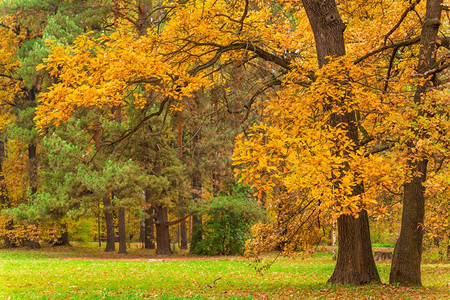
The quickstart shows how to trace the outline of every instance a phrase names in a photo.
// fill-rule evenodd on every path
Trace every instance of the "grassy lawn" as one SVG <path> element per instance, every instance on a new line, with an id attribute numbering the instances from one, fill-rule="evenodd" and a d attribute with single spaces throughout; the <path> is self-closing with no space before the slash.
<path id="1" fill-rule="evenodd" d="M 0 299 L 137 299 L 146 298 L 169 299 L 221 299 L 225 298 L 238 299 L 417 299 L 449 299 L 450 291 L 450 264 L 423 262 L 423 280 L 424 288 L 404 288 L 385 285 L 373 285 L 361 287 L 327 285 L 326 281 L 332 273 L 334 265 L 329 252 L 316 253 L 315 257 L 299 258 L 279 258 L 264 275 L 256 272 L 252 263 L 242 257 L 194 257 L 179 255 L 169 258 L 156 257 L 143 250 L 134 249 L 127 255 L 112 253 L 106 254 L 97 248 L 66 247 L 62 248 L 45 248 L 39 251 L 19 250 L 0 250 Z M 378 266 L 383 283 L 388 281 L 389 264 L 380 262 Z M 274 258 L 268 255 L 267 260 Z"/>

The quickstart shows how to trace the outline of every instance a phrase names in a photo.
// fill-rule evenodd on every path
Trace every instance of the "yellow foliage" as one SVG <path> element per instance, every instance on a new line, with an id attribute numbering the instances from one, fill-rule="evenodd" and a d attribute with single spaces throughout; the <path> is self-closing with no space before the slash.
<path id="1" fill-rule="evenodd" d="M 314 39 L 306 15 L 298 1 L 250 1 L 203 0 L 199 1 L 164 1 L 163 6 L 171 8 L 161 24 L 152 24 L 144 36 L 121 19 L 113 32 L 99 36 L 89 33 L 79 36 L 73 46 L 52 45 L 52 53 L 40 68 L 44 68 L 59 81 L 40 95 L 36 118 L 38 128 L 67 121 L 77 109 L 96 108 L 107 109 L 131 104 L 138 108 L 161 104 L 175 112 L 183 109 L 184 101 L 203 88 L 209 88 L 221 75 L 210 75 L 227 64 L 251 60 L 257 48 L 264 50 L 265 54 L 290 60 L 276 96 L 259 102 L 262 121 L 251 126 L 246 134 L 237 137 L 234 154 L 235 173 L 241 183 L 250 185 L 267 208 L 279 212 L 280 205 L 289 209 L 303 209 L 306 204 L 305 215 L 291 216 L 303 230 L 309 230 L 312 235 L 299 234 L 290 238 L 299 242 L 316 240 L 321 235 L 312 219 L 328 223 L 342 214 L 358 215 L 360 209 L 368 209 L 375 213 L 387 213 L 387 208 L 379 201 L 385 193 L 400 192 L 402 185 L 413 175 L 405 161 L 427 159 L 436 168 L 440 157 L 445 164 L 450 156 L 450 105 L 448 101 L 448 84 L 428 91 L 419 105 L 411 101 L 416 87 L 429 81 L 429 76 L 417 76 L 416 71 L 420 46 L 410 41 L 418 41 L 426 2 L 350 0 L 339 3 L 339 9 L 346 26 L 347 55 L 340 58 L 329 58 L 330 62 L 320 70 L 317 66 Z M 353 113 L 357 124 L 332 123 Z M 447 181 L 426 182 L 435 191 L 449 185 Z M 359 138 L 349 137 L 349 126 L 357 127 Z M 411 4 L 415 6 L 414 13 L 409 13 L 398 23 L 402 15 Z M 437 59 L 449 59 L 446 50 L 436 52 Z M 279 67 L 269 66 L 266 71 L 277 76 Z M 398 41 L 407 41 L 406 46 L 392 47 Z M 283 222 L 288 213 L 273 220 Z M 449 29 L 448 20 L 443 20 L 443 28 Z M 254 229 L 261 233 L 265 230 L 260 226 Z M 354 191 L 364 188 L 362 193 Z"/>

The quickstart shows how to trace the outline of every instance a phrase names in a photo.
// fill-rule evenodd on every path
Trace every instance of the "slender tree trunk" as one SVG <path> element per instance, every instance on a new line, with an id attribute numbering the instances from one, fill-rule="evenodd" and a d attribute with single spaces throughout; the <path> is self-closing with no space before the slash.
<path id="1" fill-rule="evenodd" d="M 154 209 L 150 204 L 150 196 L 148 191 L 144 189 L 143 192 L 145 207 L 143 217 L 143 232 L 142 241 L 144 244 L 144 248 L 147 249 L 155 249 L 155 245 L 154 220 L 153 213 L 154 215 Z"/>
<path id="2" fill-rule="evenodd" d="M 203 236 L 202 225 L 202 216 L 194 215 L 192 217 L 192 234 L 190 252 L 191 254 L 195 254 L 197 250 L 198 245 L 202 240 Z"/>
<path id="3" fill-rule="evenodd" d="M 337 260 L 337 252 L 335 248 L 336 246 L 336 223 L 337 222 L 333 221 L 332 228 L 332 243 L 333 251 L 332 260 L 335 261 Z"/>
<path id="4" fill-rule="evenodd" d="M 363 210 L 356 219 L 353 217 L 344 215 L 338 218 L 338 254 L 336 266 L 329 282 L 335 284 L 364 284 L 372 282 L 380 282 L 380 280 L 372 254 L 370 236 L 368 217 L 367 212 Z M 321 1 L 313 0 L 302 0 L 314 34 L 315 41 L 318 58 L 319 67 L 323 67 L 328 61 L 328 56 L 340 56 L 345 55 L 345 44 L 343 34 L 345 26 L 341 19 L 334 0 L 325 0 Z M 335 126 L 340 122 L 347 125 L 347 135 L 354 142 L 357 148 L 359 144 L 355 113 L 351 112 L 343 115 L 334 115 L 330 123 Z M 362 185 L 354 188 L 353 195 L 355 196 L 363 192 Z M 356 149 L 349 149 L 350 152 Z"/>
<path id="5" fill-rule="evenodd" d="M 423 227 L 425 211 L 425 190 L 424 183 L 426 179 L 427 165 L 426 154 L 419 152 L 415 147 L 413 141 L 408 141 L 409 152 L 410 158 L 408 162 L 408 166 L 414 174 L 411 181 L 404 183 L 403 207 L 401 232 L 398 240 L 395 246 L 390 275 L 390 283 L 395 283 L 405 286 L 421 286 L 421 274 L 420 270 L 422 251 L 423 231 Z M 442 10 L 442 0 L 428 0 L 426 4 L 426 14 L 425 19 L 422 25 L 421 40 L 421 47 L 419 55 L 419 64 L 417 70 L 419 74 L 423 74 L 434 67 L 436 63 L 437 42 Z M 414 104 L 419 106 L 422 102 L 422 97 L 431 86 L 437 84 L 434 75 L 424 84 L 418 84 L 414 97 Z M 415 132 L 417 138 L 427 138 Z M 420 111 L 419 115 L 424 116 L 427 111 Z"/>
<path id="6" fill-rule="evenodd" d="M 5 179 L 3 167 L 4 161 L 6 155 L 5 148 L 5 141 L 3 141 L 4 140 L 0 138 L 0 200 L 1 208 L 6 207 L 10 207 L 10 203 L 8 191 L 5 183 Z"/>
<path id="7" fill-rule="evenodd" d="M 105 217 L 106 231 L 106 245 L 105 252 L 111 252 L 115 251 L 115 232 L 114 227 L 113 208 L 111 202 L 110 195 L 105 195 L 102 200 L 103 204 L 103 208 Z M 95 125 L 94 132 L 94 137 L 95 147 L 99 155 L 103 154 L 101 146 L 102 142 L 102 130 L 100 121 L 97 121 Z M 101 244 L 101 242 L 98 243 Z M 100 236 L 99 239 L 100 241 Z"/>
<path id="8" fill-rule="evenodd" d="M 37 173 L 38 165 L 37 167 L 38 162 L 37 157 L 37 147 L 35 143 L 30 143 L 28 146 L 28 160 L 29 158 L 28 165 L 28 169 L 29 179 L 30 183 L 29 183 L 32 195 L 36 193 L 37 191 Z"/>
<path id="9" fill-rule="evenodd" d="M 167 213 L 167 207 L 160 205 L 154 205 L 154 209 L 156 220 L 156 255 L 171 255 L 172 253 L 170 246 L 170 240 L 169 227 Z"/>
<path id="10" fill-rule="evenodd" d="M 198 144 L 200 139 L 200 131 L 194 136 L 192 140 L 192 154 L 193 166 L 191 182 L 191 195 L 194 202 L 198 202 L 201 198 L 202 187 L 201 174 L 199 166 L 200 157 Z M 192 233 L 191 237 L 190 253 L 196 253 L 197 249 L 197 245 L 202 241 L 202 216 L 194 213 L 192 220 Z"/>
<path id="11" fill-rule="evenodd" d="M 183 159 L 183 152 L 182 148 L 183 134 L 183 116 L 181 112 L 180 111 L 177 115 L 177 150 L 178 158 L 182 163 Z M 181 237 L 180 249 L 185 250 L 189 249 L 188 248 L 187 236 L 186 221 L 185 220 L 181 221 L 179 229 L 180 229 L 180 239 Z M 181 212 L 180 217 L 183 218 L 184 216 L 184 205 L 185 207 L 184 201 L 181 190 L 179 193 L 179 203 L 178 201 L 179 208 Z"/>
<path id="12" fill-rule="evenodd" d="M 110 197 L 106 195 L 103 199 L 104 209 L 106 228 L 107 237 L 106 238 L 106 245 L 105 252 L 114 252 L 115 250 L 115 234 L 114 225 L 113 210 Z"/>
<path id="13" fill-rule="evenodd" d="M 202 241 L 202 216 L 200 215 L 194 214 L 192 220 L 192 235 L 191 242 L 190 253 L 196 253 L 198 244 Z M 200 171 L 196 168 L 193 173 L 192 178 L 192 189 L 191 187 L 193 202 L 201 200 L 201 193 L 202 187 L 201 176 Z"/>
<path id="14" fill-rule="evenodd" d="M 186 250 L 188 249 L 187 236 L 187 231 L 186 220 L 184 220 L 180 222 L 180 237 L 181 241 L 180 248 L 182 250 Z"/>
<path id="15" fill-rule="evenodd" d="M 145 212 L 143 209 L 143 214 L 141 219 L 140 226 L 139 241 L 143 247 L 145 240 L 146 229 L 145 226 Z"/>
<path id="16" fill-rule="evenodd" d="M 28 146 L 28 167 L 29 183 L 31 194 L 31 196 L 35 194 L 37 191 L 37 171 L 38 167 L 37 148 L 36 144 L 32 141 Z M 28 247 L 31 249 L 39 249 L 42 247 L 41 246 L 38 241 L 32 240 L 28 240 Z"/>
<path id="17" fill-rule="evenodd" d="M 97 228 L 98 242 L 98 246 L 101 247 L 101 217 L 100 202 L 98 202 L 97 220 Z"/>
<path id="18" fill-rule="evenodd" d="M 145 233 L 144 240 L 144 248 L 147 249 L 155 249 L 155 245 L 154 220 L 152 216 L 154 212 L 154 211 L 153 207 L 149 207 L 146 211 L 147 216 L 144 220 Z"/>
<path id="19" fill-rule="evenodd" d="M 127 253 L 126 246 L 126 233 L 125 214 L 125 208 L 123 207 L 119 207 L 118 210 L 118 219 L 119 239 L 119 249 L 118 253 L 121 254 L 125 254 Z"/>
<path id="20" fill-rule="evenodd" d="M 7 187 L 5 183 L 5 177 L 3 172 L 3 168 L 4 160 L 6 156 L 5 146 L 6 142 L 1 137 L 0 142 L 0 210 L 4 208 L 10 208 L 11 205 L 8 192 Z M 3 244 L 5 248 L 10 248 L 14 246 L 12 242 L 6 233 L 3 237 Z M 13 230 L 13 221 L 8 219 L 5 229 L 8 230 Z"/>

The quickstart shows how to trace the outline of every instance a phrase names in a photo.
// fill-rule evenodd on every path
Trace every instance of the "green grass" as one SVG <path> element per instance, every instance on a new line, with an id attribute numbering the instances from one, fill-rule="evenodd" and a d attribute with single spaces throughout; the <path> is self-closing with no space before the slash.
<path id="1" fill-rule="evenodd" d="M 303 299 L 363 298 L 372 299 L 449 299 L 450 265 L 441 263 L 423 263 L 423 282 L 426 288 L 403 288 L 386 285 L 371 285 L 362 287 L 346 286 L 333 286 L 325 284 L 335 267 L 329 252 L 317 253 L 315 257 L 299 258 L 280 258 L 262 275 L 255 271 L 253 264 L 241 257 L 216 257 L 212 258 L 177 256 L 161 260 L 145 251 L 134 249 L 127 255 L 112 253 L 107 254 L 96 248 L 65 247 L 67 248 L 48 248 L 38 251 L 16 250 L 0 250 L 0 299 L 140 299 L 144 298 L 173 299 Z M 387 281 L 389 270 L 387 262 L 378 265 L 383 282 Z M 268 261 L 275 256 L 267 256 Z"/>
<path id="2" fill-rule="evenodd" d="M 372 247 L 377 248 L 392 248 L 396 245 L 393 243 L 372 243 Z"/>

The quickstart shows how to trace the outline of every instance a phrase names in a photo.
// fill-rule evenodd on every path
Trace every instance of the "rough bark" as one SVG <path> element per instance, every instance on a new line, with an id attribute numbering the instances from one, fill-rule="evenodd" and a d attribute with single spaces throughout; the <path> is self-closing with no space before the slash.
<path id="1" fill-rule="evenodd" d="M 345 55 L 345 44 L 343 34 L 345 26 L 340 17 L 335 1 L 331 0 L 318 1 L 316 0 L 303 0 L 303 4 L 305 8 L 309 21 L 313 31 L 317 53 L 319 67 L 323 67 L 328 61 L 328 56 L 335 57 Z"/>
<path id="2" fill-rule="evenodd" d="M 172 253 L 170 246 L 169 221 L 168 223 L 167 209 L 165 206 L 159 205 L 154 205 L 154 214 L 156 221 L 155 223 L 156 227 L 156 255 L 171 255 Z"/>
<path id="3" fill-rule="evenodd" d="M 425 196 L 424 198 L 425 187 L 423 186 L 426 176 L 427 161 L 422 161 L 418 163 L 412 163 L 415 171 L 421 172 L 422 176 L 416 176 L 409 182 L 404 184 L 403 206 L 401 230 L 399 238 L 395 246 L 390 275 L 390 283 L 397 283 L 403 286 L 414 285 L 421 286 L 421 274 L 420 269 L 422 249 L 423 231 Z"/>
<path id="4" fill-rule="evenodd" d="M 423 184 L 426 180 L 427 166 L 428 161 L 424 158 L 425 154 L 421 154 L 417 152 L 412 141 L 407 142 L 410 158 L 408 162 L 408 167 L 412 170 L 414 175 L 409 182 L 404 183 L 402 222 L 400 236 L 395 246 L 390 275 L 390 284 L 395 283 L 404 286 L 422 286 L 420 269 L 422 252 L 423 228 L 425 209 L 425 188 Z M 421 47 L 419 55 L 419 64 L 417 70 L 418 74 L 423 74 L 427 71 L 433 68 L 436 62 L 436 57 L 438 34 L 442 10 L 442 0 L 428 0 L 426 6 L 426 14 L 425 19 L 422 25 L 421 40 Z M 416 105 L 420 105 L 423 95 L 430 87 L 436 83 L 433 75 L 429 81 L 424 84 L 418 84 L 414 97 L 414 101 Z M 422 138 L 418 132 L 415 132 L 417 138 Z M 427 113 L 423 111 L 418 113 L 422 116 Z"/>
<path id="5" fill-rule="evenodd" d="M 111 252 L 115 251 L 115 238 L 114 221 L 111 200 L 109 196 L 105 196 L 103 199 L 104 210 L 106 227 L 106 245 L 105 252 Z"/>
<path id="6" fill-rule="evenodd" d="M 353 216 L 343 215 L 338 218 L 338 249 L 337 262 L 333 274 L 329 280 L 330 283 L 337 284 L 355 284 L 359 285 L 366 284 L 373 282 L 380 282 L 380 280 L 372 253 L 369 228 L 368 217 L 367 212 L 364 210 L 359 213 L 359 218 L 354 218 Z"/>
<path id="7" fill-rule="evenodd" d="M 367 212 L 361 211 L 358 218 L 344 215 L 338 218 L 338 254 L 336 266 L 329 282 L 335 284 L 355 284 L 359 285 L 374 282 L 381 282 L 372 256 L 368 217 Z M 312 0 L 303 0 L 303 4 L 313 31 L 315 40 L 319 67 L 323 67 L 328 61 L 328 56 L 335 57 L 345 55 L 345 44 L 343 34 L 345 26 L 340 17 L 335 1 L 326 0 L 322 1 Z M 334 115 L 331 120 L 332 126 L 342 123 L 347 125 L 348 133 L 348 137 L 355 143 L 356 147 L 359 144 L 355 113 L 351 112 L 343 115 Z M 353 195 L 357 195 L 363 192 L 362 186 L 358 186 L 353 190 Z M 350 152 L 355 149 L 349 149 Z"/>
<path id="8" fill-rule="evenodd" d="M 127 253 L 126 246 L 126 233 L 125 214 L 125 208 L 123 207 L 119 207 L 118 210 L 118 219 L 119 239 L 119 248 L 118 253 L 121 254 L 125 254 Z"/>

